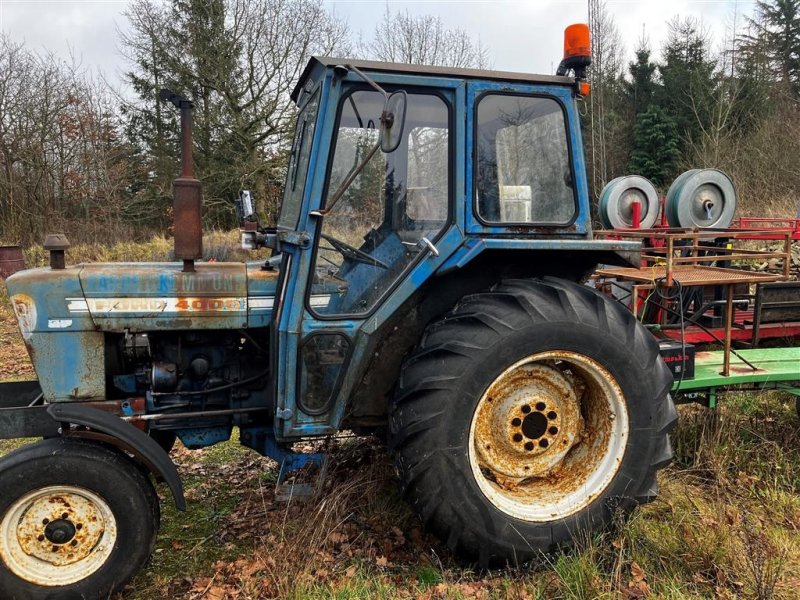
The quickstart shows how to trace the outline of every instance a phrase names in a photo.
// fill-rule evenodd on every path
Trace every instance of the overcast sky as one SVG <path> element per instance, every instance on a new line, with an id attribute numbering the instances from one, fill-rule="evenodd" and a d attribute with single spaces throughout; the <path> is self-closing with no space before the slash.
<path id="1" fill-rule="evenodd" d="M 552 73 L 560 58 L 563 28 L 570 23 L 587 20 L 587 2 L 583 0 L 419 0 L 388 2 L 390 9 L 439 15 L 448 27 L 460 27 L 479 40 L 488 48 L 495 69 L 529 72 Z M 0 28 L 13 39 L 40 51 L 49 50 L 68 57 L 71 53 L 83 64 L 99 70 L 111 81 L 118 81 L 125 66 L 118 49 L 117 30 L 128 26 L 123 16 L 126 0 L 0 0 Z M 628 55 L 644 31 L 656 48 L 665 35 L 667 21 L 676 14 L 697 16 L 710 31 L 719 46 L 736 13 L 740 20 L 753 9 L 754 1 L 731 0 L 607 0 L 607 6 L 623 36 Z M 376 22 L 386 9 L 387 0 L 327 0 L 325 4 L 347 20 L 354 34 L 370 35 Z"/>

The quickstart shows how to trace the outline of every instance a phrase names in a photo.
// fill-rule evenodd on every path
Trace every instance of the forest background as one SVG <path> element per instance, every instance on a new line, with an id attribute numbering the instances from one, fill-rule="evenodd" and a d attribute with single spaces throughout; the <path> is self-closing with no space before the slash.
<path id="1" fill-rule="evenodd" d="M 89 66 L 37 51 L 0 33 L 0 242 L 27 246 L 41 241 L 45 232 L 62 231 L 74 242 L 114 240 L 138 241 L 168 235 L 171 222 L 171 183 L 178 171 L 176 111 L 158 101 L 158 90 L 166 86 L 195 100 L 195 159 L 198 178 L 204 182 L 204 218 L 207 229 L 228 230 L 237 226 L 231 201 L 244 189 L 252 190 L 265 223 L 272 224 L 276 217 L 296 112 L 289 95 L 310 55 L 346 56 L 398 62 L 484 68 L 493 67 L 491 50 L 459 28 L 450 28 L 438 17 L 387 10 L 370 35 L 354 35 L 346 21 L 317 0 L 130 0 L 125 11 L 126 27 L 120 30 L 119 47 L 127 63 L 122 83 L 109 84 Z M 592 92 L 582 112 L 590 192 L 595 199 L 608 181 L 624 173 L 648 176 L 662 191 L 685 169 L 715 167 L 730 173 L 738 189 L 741 215 L 796 217 L 800 184 L 800 0 L 763 0 L 750 5 L 752 10 L 733 19 L 723 39 L 715 39 L 697 18 L 675 15 L 661 47 L 652 47 L 644 31 L 635 44 L 632 61 L 607 5 L 601 0 L 587 1 L 593 43 Z"/>

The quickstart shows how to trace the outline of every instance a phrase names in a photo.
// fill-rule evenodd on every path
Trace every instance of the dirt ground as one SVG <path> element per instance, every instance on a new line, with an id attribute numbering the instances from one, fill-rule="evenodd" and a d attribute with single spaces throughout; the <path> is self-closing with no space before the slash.
<path id="1" fill-rule="evenodd" d="M 392 462 L 379 440 L 344 436 L 330 441 L 331 460 L 321 494 L 307 502 L 277 502 L 274 493 L 277 465 L 232 441 L 193 453 L 179 446 L 172 453 L 187 487 L 188 512 L 177 513 L 164 489 L 159 490 L 164 508 L 157 548 L 149 563 L 117 600 L 149 600 L 160 598 L 219 600 L 270 598 L 408 598 L 427 600 L 436 598 L 581 599 L 702 598 L 795 599 L 800 597 L 800 425 L 792 396 L 773 393 L 756 395 L 730 394 L 715 412 L 699 407 L 682 407 L 679 428 L 672 434 L 677 461 L 660 475 L 660 498 L 640 510 L 616 532 L 578 541 L 576 550 L 542 558 L 537 564 L 480 573 L 452 558 L 445 547 L 427 533 L 400 496 Z M 0 293 L 0 379 L 33 376 L 4 293 Z M 21 442 L 0 442 L 0 454 L 9 452 Z"/>

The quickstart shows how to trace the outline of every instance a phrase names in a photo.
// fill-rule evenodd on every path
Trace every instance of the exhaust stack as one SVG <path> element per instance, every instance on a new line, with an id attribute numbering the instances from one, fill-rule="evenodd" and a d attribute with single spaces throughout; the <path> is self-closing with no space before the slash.
<path id="1" fill-rule="evenodd" d="M 183 261 L 183 272 L 195 272 L 194 260 L 202 258 L 202 187 L 200 181 L 194 178 L 192 154 L 192 115 L 193 103 L 169 90 L 163 88 L 160 92 L 160 100 L 170 102 L 180 110 L 181 118 L 181 175 L 173 181 L 174 249 L 176 258 Z"/>

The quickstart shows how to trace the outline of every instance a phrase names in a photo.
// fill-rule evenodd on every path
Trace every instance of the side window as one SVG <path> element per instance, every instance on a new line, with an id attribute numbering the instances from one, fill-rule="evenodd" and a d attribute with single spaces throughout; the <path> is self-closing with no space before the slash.
<path id="1" fill-rule="evenodd" d="M 564 112 L 561 105 L 554 98 L 515 95 L 487 94 L 478 101 L 475 136 L 476 203 L 478 214 L 482 220 L 490 223 L 545 224 L 564 224 L 569 222 L 577 212 Z"/>
<path id="2" fill-rule="evenodd" d="M 448 202 L 448 132 L 446 128 L 426 127 L 417 127 L 409 132 L 408 143 L 408 183 L 405 207 L 405 216 L 408 222 L 421 229 L 426 221 L 444 222 L 447 218 Z"/>
<path id="3" fill-rule="evenodd" d="M 290 159 L 287 171 L 287 176 L 279 221 L 280 226 L 295 229 L 298 220 L 310 157 L 319 103 L 319 89 L 306 104 L 298 116 Z"/>
<path id="4" fill-rule="evenodd" d="M 304 342 L 301 353 L 301 366 L 298 390 L 298 403 L 303 411 L 310 415 L 316 415 L 327 411 L 333 399 L 333 395 L 337 390 L 342 368 L 348 356 L 350 345 L 348 340 L 343 335 L 335 333 L 313 335 Z"/>

